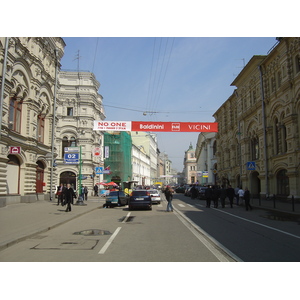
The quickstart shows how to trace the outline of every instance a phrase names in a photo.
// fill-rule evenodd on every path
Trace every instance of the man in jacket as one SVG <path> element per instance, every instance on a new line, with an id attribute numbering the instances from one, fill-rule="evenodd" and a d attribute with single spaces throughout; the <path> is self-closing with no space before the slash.
<path id="1" fill-rule="evenodd" d="M 76 198 L 76 195 L 73 189 L 70 184 L 67 184 L 67 186 L 64 191 L 65 199 L 67 205 L 66 212 L 71 211 L 71 203 L 73 203 L 73 198 Z"/>

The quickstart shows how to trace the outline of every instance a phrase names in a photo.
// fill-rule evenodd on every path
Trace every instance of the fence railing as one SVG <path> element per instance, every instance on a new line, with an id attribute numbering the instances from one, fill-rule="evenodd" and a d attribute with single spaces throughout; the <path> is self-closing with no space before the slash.
<path id="1" fill-rule="evenodd" d="M 276 195 L 271 195 L 268 197 L 263 199 L 258 195 L 252 195 L 251 199 L 251 203 L 255 206 L 260 206 L 266 208 L 274 209 L 287 212 L 295 212 L 300 213 L 300 202 L 299 200 L 294 198 L 294 196 L 289 197 L 285 197 Z"/>

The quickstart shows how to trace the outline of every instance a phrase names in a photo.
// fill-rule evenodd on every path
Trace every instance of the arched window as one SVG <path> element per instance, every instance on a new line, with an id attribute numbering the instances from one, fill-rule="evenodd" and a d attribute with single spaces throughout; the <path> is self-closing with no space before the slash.
<path id="1" fill-rule="evenodd" d="M 10 129 L 19 133 L 20 133 L 21 129 L 21 120 L 22 104 L 22 100 L 18 100 L 16 97 L 12 97 L 10 98 L 9 117 L 9 129 Z"/>
<path id="2" fill-rule="evenodd" d="M 286 135 L 287 137 L 286 129 L 285 125 L 281 125 L 281 129 L 282 145 L 282 152 L 286 152 L 287 150 L 287 146 Z"/>
<path id="3" fill-rule="evenodd" d="M 77 146 L 77 142 L 75 137 L 71 137 L 69 141 L 68 137 L 64 136 L 62 140 L 62 158 L 64 157 L 65 149 L 65 147 L 75 147 Z"/>
<path id="4" fill-rule="evenodd" d="M 259 158 L 259 141 L 257 137 L 255 137 L 251 139 L 251 160 L 258 160 Z"/>

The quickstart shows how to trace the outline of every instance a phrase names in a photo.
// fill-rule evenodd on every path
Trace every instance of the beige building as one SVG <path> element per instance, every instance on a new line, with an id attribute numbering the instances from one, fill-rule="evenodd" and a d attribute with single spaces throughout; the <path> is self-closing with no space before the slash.
<path id="1" fill-rule="evenodd" d="M 55 97 L 55 91 L 57 74 L 64 51 L 65 44 L 62 38 L 43 38 L 37 37 L 31 38 L 27 37 L 21 38 L 13 37 L 8 39 L 0 37 L 0 73 L 1 85 L 0 121 L 1 127 L 0 134 L 0 207 L 12 203 L 29 202 L 49 196 L 50 188 L 50 183 L 52 143 L 53 100 Z"/>
<path id="2" fill-rule="evenodd" d="M 184 164 L 184 168 L 183 172 L 185 177 L 185 183 L 188 184 L 192 184 L 196 183 L 197 179 L 197 162 L 195 153 L 195 149 L 193 147 L 191 143 L 187 151 L 185 151 Z"/>
<path id="3" fill-rule="evenodd" d="M 94 131 L 93 126 L 94 120 L 105 120 L 105 112 L 102 104 L 103 98 L 98 92 L 100 84 L 96 79 L 93 73 L 89 72 L 76 71 L 70 72 L 61 71 L 59 74 L 59 88 L 57 106 L 57 113 L 56 136 L 55 143 L 57 152 L 56 163 L 56 172 L 57 176 L 54 180 L 57 185 L 61 183 L 69 183 L 77 190 L 80 181 L 78 177 L 81 173 L 81 184 L 87 187 L 90 195 L 91 195 L 95 184 L 103 181 L 103 175 L 99 175 L 95 174 L 95 167 L 104 167 L 103 156 L 103 148 L 104 144 L 102 131 Z M 81 155 L 81 164 L 73 164 L 72 161 L 65 160 L 67 153 L 65 148 L 76 147 Z"/>
<path id="4" fill-rule="evenodd" d="M 143 132 L 131 132 L 132 143 L 138 146 L 142 146 L 145 151 L 145 153 L 149 156 L 150 160 L 150 183 L 151 185 L 156 181 L 157 177 L 158 154 L 157 137 L 155 133 Z"/>
<path id="5" fill-rule="evenodd" d="M 199 184 L 204 185 L 210 184 L 214 185 L 217 184 L 218 179 L 217 178 L 217 170 L 216 147 L 216 132 L 206 132 L 204 133 L 200 133 L 198 137 L 195 153 L 197 164 L 197 180 Z"/>
<path id="6" fill-rule="evenodd" d="M 236 186 L 248 187 L 254 196 L 278 195 L 276 197 L 291 197 L 300 198 L 299 170 L 300 166 L 299 140 L 300 124 L 300 38 L 279 38 L 277 43 L 266 56 L 254 56 L 235 79 L 232 84 L 237 89 L 217 111 L 214 116 L 219 125 L 219 131 L 216 137 L 217 141 L 217 149 L 216 153 L 219 184 L 229 184 Z"/>

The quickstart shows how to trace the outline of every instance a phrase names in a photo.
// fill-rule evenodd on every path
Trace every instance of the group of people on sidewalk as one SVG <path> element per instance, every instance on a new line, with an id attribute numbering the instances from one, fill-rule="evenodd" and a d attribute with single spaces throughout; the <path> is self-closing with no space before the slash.
<path id="1" fill-rule="evenodd" d="M 220 199 L 222 208 L 226 207 L 225 206 L 225 201 L 227 197 L 229 199 L 230 207 L 233 208 L 233 203 L 234 197 L 236 200 L 236 204 L 239 205 L 244 199 L 245 203 L 245 207 L 247 211 L 252 210 L 252 206 L 250 204 L 250 192 L 248 188 L 246 187 L 244 191 L 242 188 L 239 188 L 233 189 L 231 185 L 230 185 L 226 188 L 222 185 L 220 189 L 216 186 L 207 186 L 209 187 L 205 190 L 206 206 L 206 207 L 210 208 L 212 200 L 214 204 L 214 208 L 218 208 L 219 199 Z"/>
<path id="2" fill-rule="evenodd" d="M 74 199 L 77 198 L 76 194 L 74 190 L 71 186 L 71 184 L 64 185 L 62 182 L 57 188 L 57 193 L 56 191 L 57 198 L 58 200 L 57 205 L 61 204 L 62 206 L 67 205 L 65 212 L 71 211 L 71 204 L 74 204 Z M 81 197 L 87 201 L 88 193 L 88 191 L 87 187 L 82 185 L 80 189 L 80 193 Z"/>
<path id="3" fill-rule="evenodd" d="M 218 208 L 219 199 L 220 199 L 222 208 L 225 208 L 225 201 L 227 197 L 229 199 L 230 207 L 233 208 L 233 201 L 235 197 L 237 206 L 244 200 L 245 202 L 245 207 L 247 211 L 252 210 L 252 206 L 250 204 L 250 191 L 246 186 L 245 190 L 239 188 L 233 189 L 231 185 L 226 188 L 222 185 L 220 189 L 216 186 L 209 186 L 205 191 L 206 207 L 210 208 L 212 200 L 214 204 L 214 208 Z M 166 212 L 172 212 L 173 210 L 172 202 L 174 190 L 168 185 L 163 192 L 168 202 Z M 195 198 L 193 191 L 192 194 L 191 198 Z"/>

